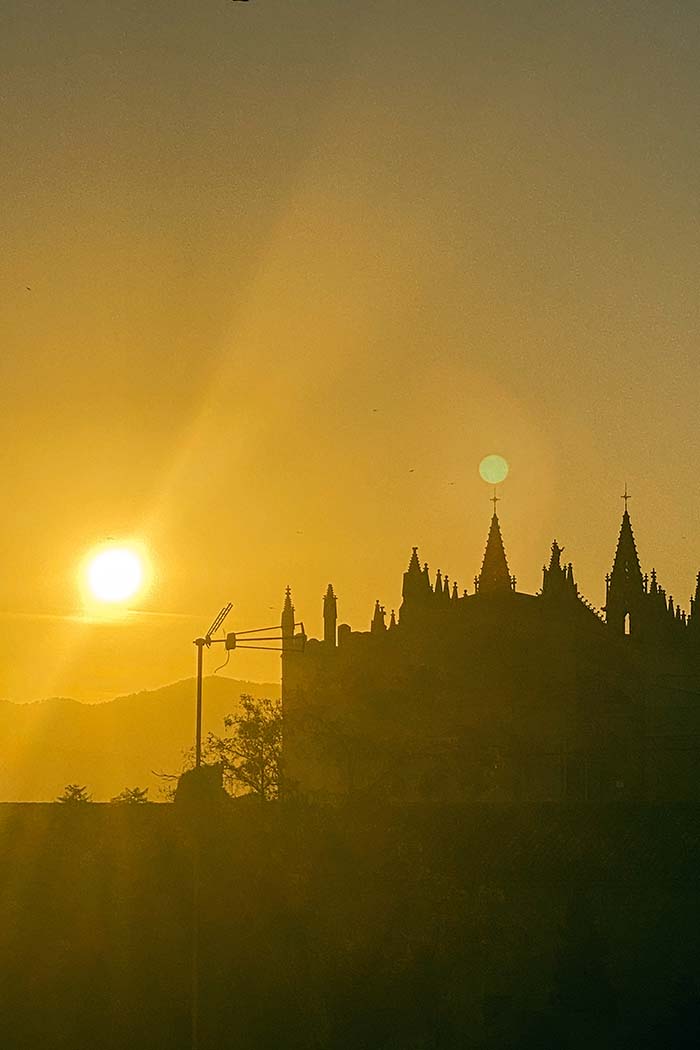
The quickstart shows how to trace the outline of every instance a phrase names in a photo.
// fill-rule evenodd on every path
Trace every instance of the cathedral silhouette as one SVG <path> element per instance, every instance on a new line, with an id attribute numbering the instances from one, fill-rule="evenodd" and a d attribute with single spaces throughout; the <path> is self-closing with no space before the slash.
<path id="1" fill-rule="evenodd" d="M 602 612 L 596 611 L 579 592 L 571 563 L 562 564 L 562 548 L 554 541 L 538 594 L 519 593 L 509 567 L 495 504 L 480 572 L 470 594 L 437 571 L 433 580 L 414 547 L 404 577 L 399 617 L 376 602 L 369 631 L 359 632 L 337 622 L 337 598 L 330 583 L 323 601 L 324 639 L 309 639 L 300 652 L 290 588 L 286 593 L 282 615 L 282 697 L 284 717 L 284 766 L 287 789 L 320 801 L 366 796 L 402 801 L 665 800 L 698 798 L 700 779 L 700 573 L 687 616 L 659 584 L 654 570 L 645 575 L 640 565 L 625 495 L 625 507 Z"/>

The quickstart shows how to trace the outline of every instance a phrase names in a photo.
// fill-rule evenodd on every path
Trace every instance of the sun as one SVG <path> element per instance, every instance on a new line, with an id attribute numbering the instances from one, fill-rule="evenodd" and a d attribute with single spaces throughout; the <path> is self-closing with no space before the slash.
<path id="1" fill-rule="evenodd" d="M 509 470 L 509 466 L 505 458 L 497 454 L 491 454 L 483 458 L 479 465 L 479 474 L 483 480 L 492 485 L 500 484 L 507 477 Z"/>
<path id="2" fill-rule="evenodd" d="M 84 580 L 89 597 L 99 603 L 118 604 L 134 597 L 144 589 L 146 581 L 146 564 L 144 556 L 135 547 L 127 546 L 109 545 L 91 553 L 86 559 L 84 573 Z"/>

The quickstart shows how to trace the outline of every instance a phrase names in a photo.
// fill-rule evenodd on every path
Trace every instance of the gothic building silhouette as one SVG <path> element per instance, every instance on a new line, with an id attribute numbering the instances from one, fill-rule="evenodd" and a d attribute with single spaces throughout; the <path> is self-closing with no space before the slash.
<path id="1" fill-rule="evenodd" d="M 308 640 L 301 654 L 294 639 L 295 612 L 289 587 L 282 612 L 282 685 L 285 773 L 289 789 L 317 798 L 332 799 L 365 794 L 403 800 L 482 801 L 514 800 L 677 799 L 697 797 L 700 792 L 700 573 L 687 616 L 661 586 L 653 569 L 648 576 L 641 568 L 626 501 L 603 609 L 597 612 L 579 592 L 571 562 L 562 563 L 562 548 L 554 540 L 538 594 L 521 593 L 510 570 L 495 504 L 480 572 L 470 594 L 438 570 L 433 578 L 414 547 L 404 576 L 399 617 L 376 602 L 369 631 L 359 632 L 337 622 L 337 598 L 330 583 L 323 599 L 323 640 Z"/>

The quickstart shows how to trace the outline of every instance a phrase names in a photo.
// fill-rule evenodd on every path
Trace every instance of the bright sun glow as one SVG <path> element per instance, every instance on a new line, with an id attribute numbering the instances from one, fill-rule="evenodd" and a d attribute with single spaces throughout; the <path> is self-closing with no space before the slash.
<path id="1" fill-rule="evenodd" d="M 509 468 L 507 461 L 501 456 L 496 454 L 491 454 L 484 458 L 479 465 L 479 473 L 483 480 L 492 485 L 498 484 L 505 480 L 508 474 Z"/>
<path id="2" fill-rule="evenodd" d="M 86 579 L 89 592 L 91 596 L 101 602 L 112 603 L 122 602 L 136 595 L 144 586 L 145 572 L 144 561 L 137 551 L 131 548 L 114 546 L 105 548 L 89 558 L 86 569 Z"/>

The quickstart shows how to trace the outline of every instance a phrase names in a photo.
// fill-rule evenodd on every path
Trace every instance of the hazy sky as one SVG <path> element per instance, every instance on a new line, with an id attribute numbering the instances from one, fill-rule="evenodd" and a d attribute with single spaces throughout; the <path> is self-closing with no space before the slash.
<path id="1" fill-rule="evenodd" d="M 599 3 L 582 0 L 250 0 L 148 0 L 7 0 L 0 8 L 2 250 L 0 254 L 0 417 L 4 511 L 0 520 L 0 695 L 27 700 L 58 692 L 92 700 L 181 678 L 194 670 L 193 640 L 227 599 L 235 603 L 231 627 L 263 626 L 276 620 L 287 582 L 310 634 L 319 632 L 322 595 L 330 579 L 338 592 L 340 619 L 365 630 L 376 598 L 396 608 L 410 547 L 472 591 L 492 512 L 477 464 L 487 452 L 501 452 L 512 465 L 499 508 L 506 549 L 520 589 L 537 590 L 553 537 L 565 546 L 586 597 L 600 606 L 618 532 L 625 480 L 641 559 L 685 608 L 700 564 L 698 293 L 700 273 L 700 9 L 697 0 Z M 141 539 L 150 549 L 157 577 L 138 614 L 119 625 L 71 621 L 81 610 L 76 571 L 87 549 L 109 537 Z M 238 653 L 228 668 L 240 677 L 275 678 L 279 658 Z"/>

